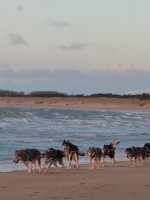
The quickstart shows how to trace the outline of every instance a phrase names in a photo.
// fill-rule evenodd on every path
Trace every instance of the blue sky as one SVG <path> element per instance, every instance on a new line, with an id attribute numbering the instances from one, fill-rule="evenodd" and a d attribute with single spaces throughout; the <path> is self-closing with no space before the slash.
<path id="1" fill-rule="evenodd" d="M 130 91 L 150 92 L 150 60 L 149 56 L 150 48 L 150 0 L 139 0 L 74 0 L 0 0 L 0 22 L 1 26 L 0 37 L 0 89 L 5 89 L 29 92 L 35 90 L 44 90 L 57 91 L 69 93 L 83 93 L 87 94 L 94 93 L 109 92 L 123 94 Z"/>

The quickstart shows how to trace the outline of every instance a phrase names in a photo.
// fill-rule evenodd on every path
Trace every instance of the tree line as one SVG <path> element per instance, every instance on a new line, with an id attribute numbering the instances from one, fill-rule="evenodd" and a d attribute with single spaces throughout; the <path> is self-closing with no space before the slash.
<path id="1" fill-rule="evenodd" d="M 146 93 L 140 94 L 124 94 L 124 95 L 108 93 L 95 93 L 90 95 L 78 94 L 73 95 L 75 94 L 68 95 L 68 94 L 55 91 L 33 91 L 29 93 L 25 94 L 25 92 L 21 91 L 22 92 L 7 90 L 0 90 L 0 97 L 41 97 L 45 98 L 54 97 L 85 97 L 91 97 L 93 98 L 98 97 L 115 98 L 133 98 L 146 99 L 150 99 L 150 94 Z"/>

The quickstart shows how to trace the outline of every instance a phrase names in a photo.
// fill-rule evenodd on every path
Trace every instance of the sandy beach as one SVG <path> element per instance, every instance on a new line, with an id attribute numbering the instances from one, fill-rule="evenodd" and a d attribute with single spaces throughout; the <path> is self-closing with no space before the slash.
<path id="1" fill-rule="evenodd" d="M 75 199 L 92 200 L 90 199 L 99 200 L 97 199 L 106 200 L 113 200 L 117 199 L 126 200 L 134 200 L 132 199 L 141 200 L 148 200 L 150 192 L 150 163 L 146 166 L 136 167 L 133 168 L 129 166 L 128 162 L 119 162 L 117 167 L 111 167 L 109 163 L 105 168 L 101 167 L 100 169 L 89 170 L 87 165 L 81 165 L 79 170 L 74 169 L 70 171 L 70 170 L 51 168 L 49 169 L 47 174 L 40 174 L 37 172 L 30 174 L 27 173 L 27 171 L 11 172 L 7 173 L 0 173 L 0 192 L 2 200 L 25 200 L 29 199 L 36 200 L 41 200 L 56 199 L 60 200 L 65 199 Z"/>
<path id="2" fill-rule="evenodd" d="M 89 109 L 110 110 L 122 110 L 131 111 L 146 112 L 150 112 L 150 100 L 143 100 L 136 98 L 123 98 L 125 99 L 119 98 L 114 98 L 94 97 L 53 97 L 49 98 L 31 97 L 0 97 L 0 105 L 20 106 L 41 107 L 59 108 L 74 109 Z"/>
<path id="3" fill-rule="evenodd" d="M 50 168 L 47 174 L 44 174 L 36 172 L 29 174 L 25 171 L 18 171 L 14 172 L 0 173 L 0 194 L 2 200 L 25 200 L 29 199 L 36 200 L 45 200 L 56 199 L 60 200 L 65 199 L 81 199 L 85 200 L 90 199 L 99 200 L 97 199 L 106 200 L 113 200 L 117 199 L 126 200 L 148 200 L 150 193 L 150 160 L 146 166 L 134 167 L 133 169 L 126 160 L 125 162 L 118 162 L 117 167 L 111 167 L 109 162 L 105 168 L 90 170 L 88 169 L 88 165 L 80 165 L 80 169 L 66 170 L 62 168 Z M 0 97 L 0 105 L 18 106 L 45 107 L 55 108 L 80 109 L 88 109 L 111 110 L 121 110 L 143 112 L 150 112 L 150 100 L 108 98 L 89 98 L 75 97 L 63 98 L 59 97 L 51 98 L 26 98 Z"/>

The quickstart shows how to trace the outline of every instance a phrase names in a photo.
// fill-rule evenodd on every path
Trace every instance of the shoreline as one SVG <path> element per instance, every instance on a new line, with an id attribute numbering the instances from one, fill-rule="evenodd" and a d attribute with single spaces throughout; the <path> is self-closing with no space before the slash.
<path id="1" fill-rule="evenodd" d="M 146 166 L 144 165 L 143 160 L 138 167 L 136 162 L 135 167 L 131 167 L 128 160 L 120 161 L 122 160 L 117 160 L 117 165 L 113 167 L 111 161 L 105 161 L 105 167 L 102 166 L 102 164 L 100 164 L 100 169 L 98 169 L 95 167 L 91 170 L 91 169 L 89 170 L 89 164 L 88 160 L 86 163 L 81 163 L 79 162 L 79 170 L 77 170 L 75 164 L 75 162 L 72 162 L 72 170 L 67 169 L 68 163 L 68 161 L 66 164 L 64 169 L 62 166 L 57 167 L 53 166 L 52 166 L 48 169 L 47 173 L 43 173 L 41 172 L 39 173 L 37 167 L 35 172 L 33 171 L 29 174 L 38 174 L 44 175 L 53 173 L 55 171 L 59 173 L 66 172 L 79 171 L 81 169 L 82 169 L 92 171 L 97 170 L 95 171 L 104 170 L 107 168 L 113 169 L 114 168 L 123 168 L 121 167 L 128 168 L 134 168 L 145 169 L 150 167 L 150 159 L 148 159 Z M 28 174 L 28 170 L 27 169 L 24 165 L 24 164 L 19 163 L 24 166 L 23 169 L 17 169 L 12 171 L 8 171 L 0 172 L 0 174 L 19 173 L 23 173 Z M 43 166 L 42 167 L 43 169 Z"/>
<path id="2" fill-rule="evenodd" d="M 92 200 L 90 199 L 99 200 L 99 199 L 104 200 L 108 199 L 111 200 L 115 200 L 116 198 L 124 200 L 129 200 L 134 199 L 138 200 L 142 199 L 147 200 L 149 199 L 150 179 L 150 172 L 149 174 L 150 162 L 146 167 L 142 166 L 133 168 L 129 166 L 128 162 L 118 162 L 118 166 L 112 168 L 109 164 L 105 167 L 100 167 L 100 169 L 88 170 L 88 164 L 84 165 L 80 165 L 80 169 L 78 170 L 74 169 L 70 171 L 71 170 L 65 170 L 61 168 L 49 168 L 48 173 L 42 174 L 37 172 L 28 174 L 26 170 L 22 171 L 8 172 L 4 173 L 0 173 L 1 178 L 0 185 L 1 198 L 4 200 L 13 200 L 20 199 L 25 200 L 27 199 L 38 200 L 59 199 L 57 200 L 68 199 L 75 199 Z"/>
<path id="3" fill-rule="evenodd" d="M 108 167 L 109 168 L 125 167 L 129 167 L 133 168 L 129 165 L 129 161 L 126 157 L 126 160 L 117 160 L 116 158 L 117 164 L 116 166 L 112 166 L 112 163 L 110 159 L 108 158 L 106 158 L 105 163 L 105 167 L 102 166 L 102 163 L 100 163 L 100 169 L 96 169 L 96 168 L 95 166 L 94 170 L 99 170 L 104 169 Z M 23 166 L 18 169 L 16 169 L 8 171 L 0 171 L 0 175 L 2 173 L 19 173 L 21 172 L 28 173 L 27 169 L 23 163 L 18 163 L 17 166 L 21 165 Z M 52 165 L 48 170 L 49 174 L 51 170 L 53 171 L 57 170 L 61 172 L 62 170 L 65 171 L 70 171 L 70 170 L 67 169 L 68 163 L 67 159 L 66 161 L 64 170 L 62 166 L 59 166 L 58 168 Z M 82 164 L 79 160 L 79 168 L 90 169 L 88 168 L 89 166 L 89 160 L 86 161 L 88 162 L 82 162 Z M 149 167 L 150 167 L 150 158 L 149 160 L 148 158 L 147 163 L 145 167 L 143 161 L 141 161 L 140 166 L 140 168 Z M 72 165 L 73 169 L 71 171 L 73 170 L 79 171 L 77 170 L 76 169 L 75 163 L 73 160 Z M 33 174 L 37 174 L 38 172 L 37 168 L 35 172 L 32 171 Z M 136 166 L 137 162 L 135 165 L 135 168 L 139 166 Z M 44 163 L 41 163 L 43 164 L 42 167 L 43 169 Z M 36 166 L 37 167 L 38 169 L 38 166 Z M 91 169 L 90 171 L 92 171 Z"/>
<path id="4" fill-rule="evenodd" d="M 0 173 L 0 174 L 2 173 L 6 173 L 21 172 L 27 172 L 27 169 L 24 164 L 20 162 L 21 163 L 19 163 L 16 165 L 13 162 L 12 165 L 13 167 L 8 169 L 6 167 L 4 171 L 3 172 L 1 168 Z M 88 169 L 89 162 L 87 157 L 86 161 L 80 160 L 79 161 L 79 166 L 87 166 Z M 120 164 L 123 165 L 121 164 L 125 165 L 123 164 L 127 165 L 128 161 L 127 159 L 123 159 L 123 160 L 116 159 L 117 163 L 119 163 L 120 166 Z M 109 167 L 111 166 L 111 160 L 108 158 L 106 158 L 105 161 L 106 166 Z M 66 170 L 67 170 L 67 168 L 68 162 L 66 158 L 65 157 L 65 162 L 64 162 Z M 52 169 L 53 171 L 54 167 L 56 170 L 56 167 L 52 165 L 49 169 L 51 170 Z M 44 160 L 42 160 L 41 165 L 43 168 L 44 164 Z M 60 169 L 61 171 L 62 166 L 60 166 L 59 165 L 58 170 Z M 74 163 L 75 165 L 74 161 L 72 162 L 73 166 L 75 166 Z M 103 168 L 102 165 L 101 168 Z M 15 167 L 16 166 L 16 169 Z"/>
<path id="5" fill-rule="evenodd" d="M 123 98 L 115 98 L 95 97 L 52 97 L 48 98 L 34 97 L 0 97 L 0 106 L 19 106 L 19 107 L 23 106 L 28 107 L 38 107 L 42 108 L 43 107 L 63 109 L 91 109 L 95 110 L 122 111 L 127 111 L 146 112 L 150 112 L 150 100 L 142 100 L 135 98 L 121 99 Z"/>

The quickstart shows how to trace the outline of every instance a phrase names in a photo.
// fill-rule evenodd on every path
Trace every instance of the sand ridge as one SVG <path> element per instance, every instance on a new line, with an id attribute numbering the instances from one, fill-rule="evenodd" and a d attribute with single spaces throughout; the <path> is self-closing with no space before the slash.
<path id="1" fill-rule="evenodd" d="M 142 100 L 135 98 L 114 98 L 94 97 L 52 97 L 48 98 L 32 97 L 0 97 L 0 105 L 2 106 L 6 105 L 13 106 L 20 106 L 41 107 L 57 108 L 76 109 L 88 109 L 109 110 L 122 110 L 131 111 L 146 112 L 150 112 L 150 100 Z"/>

